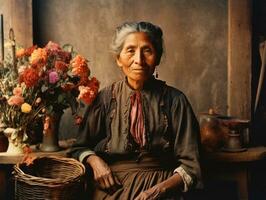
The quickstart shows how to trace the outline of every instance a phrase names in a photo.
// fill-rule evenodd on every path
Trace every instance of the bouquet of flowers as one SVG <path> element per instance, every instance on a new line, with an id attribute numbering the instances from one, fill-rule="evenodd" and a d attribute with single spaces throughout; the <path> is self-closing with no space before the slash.
<path id="1" fill-rule="evenodd" d="M 37 98 L 36 88 L 27 88 L 24 83 L 19 83 L 17 76 L 9 65 L 5 66 L 0 66 L 0 79 L 1 77 L 0 86 L 0 93 L 1 127 L 2 130 L 10 140 L 10 142 L 14 143 L 16 146 L 20 144 L 21 145 L 27 140 L 28 136 L 25 132 L 28 125 L 36 120 L 43 107 L 40 103 L 38 96 Z"/>
<path id="2" fill-rule="evenodd" d="M 23 129 L 25 133 L 27 125 L 38 118 L 47 115 L 62 114 L 65 108 L 71 107 L 74 114 L 82 102 L 89 105 L 97 95 L 99 87 L 99 81 L 94 77 L 90 77 L 90 70 L 88 64 L 88 60 L 73 51 L 72 46 L 68 45 L 61 47 L 57 44 L 51 41 L 43 48 L 39 48 L 35 46 L 25 49 L 20 47 L 16 52 L 16 67 L 6 63 L 1 69 L 1 84 L 0 99 L 1 97 L 0 108 L 2 113 L 1 117 L 2 125 L 7 128 L 10 127 L 18 129 Z M 78 123 L 81 117 L 76 116 Z M 12 138 L 16 138 L 15 134 Z"/>

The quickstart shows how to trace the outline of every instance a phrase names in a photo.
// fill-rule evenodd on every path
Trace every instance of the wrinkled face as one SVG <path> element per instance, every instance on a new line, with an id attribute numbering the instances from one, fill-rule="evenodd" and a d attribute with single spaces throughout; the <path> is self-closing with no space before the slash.
<path id="1" fill-rule="evenodd" d="M 128 82 L 131 86 L 137 83 L 144 83 L 154 72 L 156 64 L 156 51 L 147 34 L 143 32 L 135 32 L 137 33 L 132 33 L 127 36 L 124 43 L 122 50 L 117 58 L 117 62 L 118 66 L 122 68 L 123 73 L 127 76 Z"/>

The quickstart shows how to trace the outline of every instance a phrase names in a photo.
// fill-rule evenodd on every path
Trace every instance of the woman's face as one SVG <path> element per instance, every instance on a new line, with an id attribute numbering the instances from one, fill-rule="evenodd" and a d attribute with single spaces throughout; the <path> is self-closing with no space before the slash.
<path id="1" fill-rule="evenodd" d="M 127 76 L 128 84 L 135 89 L 141 89 L 144 83 L 154 72 L 156 64 L 156 51 L 147 34 L 143 32 L 135 32 L 137 33 L 132 33 L 127 36 L 124 43 L 122 50 L 117 58 L 117 62 L 118 66 L 122 68 L 123 73 Z"/>

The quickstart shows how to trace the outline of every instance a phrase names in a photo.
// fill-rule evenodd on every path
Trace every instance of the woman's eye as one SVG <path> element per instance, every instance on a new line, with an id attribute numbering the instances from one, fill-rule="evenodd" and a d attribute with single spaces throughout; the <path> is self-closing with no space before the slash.
<path id="1" fill-rule="evenodd" d="M 131 53 L 131 54 L 135 52 L 134 49 L 127 49 L 126 53 L 127 51 L 127 53 Z"/>
<path id="2" fill-rule="evenodd" d="M 150 48 L 146 48 L 146 50 L 145 48 L 143 52 L 146 54 L 152 54 L 152 50 Z"/>

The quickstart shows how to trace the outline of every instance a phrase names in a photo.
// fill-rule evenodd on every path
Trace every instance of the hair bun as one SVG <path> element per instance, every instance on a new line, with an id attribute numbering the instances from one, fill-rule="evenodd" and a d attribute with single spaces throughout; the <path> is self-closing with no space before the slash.
<path id="1" fill-rule="evenodd" d="M 142 21 L 138 23 L 138 24 L 139 29 L 145 29 L 150 30 L 158 37 L 162 37 L 163 35 L 162 29 L 160 27 L 149 22 L 146 22 Z"/>

